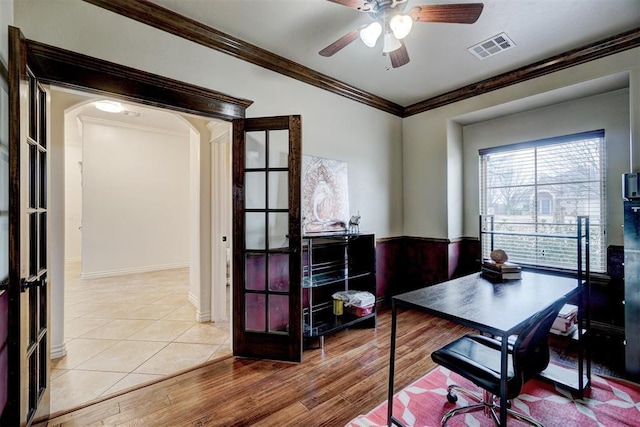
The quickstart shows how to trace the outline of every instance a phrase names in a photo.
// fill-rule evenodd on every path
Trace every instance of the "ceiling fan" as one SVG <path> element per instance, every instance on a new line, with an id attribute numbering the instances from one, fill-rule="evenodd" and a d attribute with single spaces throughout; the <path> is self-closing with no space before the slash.
<path id="1" fill-rule="evenodd" d="M 332 56 L 359 37 L 369 47 L 374 47 L 382 34 L 383 40 L 383 55 L 389 55 L 393 69 L 409 63 L 409 56 L 403 40 L 409 33 L 414 22 L 430 22 L 471 24 L 477 21 L 484 7 L 483 3 L 445 4 L 441 5 L 423 5 L 417 6 L 404 13 L 408 0 L 327 0 L 368 13 L 375 19 L 373 23 L 359 27 L 343 36 L 320 51 L 319 54 L 326 57 Z"/>

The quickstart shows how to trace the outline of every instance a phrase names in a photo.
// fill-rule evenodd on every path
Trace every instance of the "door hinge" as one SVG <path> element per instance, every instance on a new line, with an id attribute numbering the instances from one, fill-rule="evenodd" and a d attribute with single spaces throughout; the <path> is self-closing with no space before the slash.
<path id="1" fill-rule="evenodd" d="M 6 278 L 1 281 L 0 282 L 0 292 L 8 290 L 9 280 L 10 279 Z"/>

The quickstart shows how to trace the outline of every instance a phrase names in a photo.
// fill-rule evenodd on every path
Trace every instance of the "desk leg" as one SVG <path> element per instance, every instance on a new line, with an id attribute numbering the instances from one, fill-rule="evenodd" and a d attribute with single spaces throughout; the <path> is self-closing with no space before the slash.
<path id="1" fill-rule="evenodd" d="M 501 345 L 501 370 L 500 393 L 500 426 L 507 426 L 507 391 L 508 361 L 508 335 L 502 336 Z"/>
<path id="2" fill-rule="evenodd" d="M 388 394 L 388 410 L 387 423 L 389 427 L 393 425 L 393 416 L 392 412 L 393 408 L 394 379 L 395 352 L 396 342 L 397 311 L 397 308 L 394 300 L 392 298 L 392 321 L 391 328 L 390 351 L 389 373 Z"/>

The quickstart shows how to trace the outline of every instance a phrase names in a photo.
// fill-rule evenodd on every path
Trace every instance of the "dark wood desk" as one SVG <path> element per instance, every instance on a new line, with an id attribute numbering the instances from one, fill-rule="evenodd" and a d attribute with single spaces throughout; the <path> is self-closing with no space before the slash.
<path id="1" fill-rule="evenodd" d="M 561 298 L 573 296 L 582 290 L 576 278 L 527 271 L 523 271 L 521 280 L 495 284 L 484 279 L 477 273 L 392 297 L 392 321 L 388 405 L 388 425 L 403 425 L 400 421 L 393 417 L 394 372 L 397 317 L 398 308 L 414 309 L 470 327 L 502 338 L 501 359 L 501 391 L 500 418 L 502 426 L 506 426 L 507 341 L 508 337 L 518 333 L 530 317 Z"/>

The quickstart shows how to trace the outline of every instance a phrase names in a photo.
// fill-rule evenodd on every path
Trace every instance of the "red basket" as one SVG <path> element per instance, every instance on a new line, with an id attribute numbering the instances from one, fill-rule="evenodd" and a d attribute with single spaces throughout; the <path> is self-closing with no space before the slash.
<path id="1" fill-rule="evenodd" d="M 359 307 L 351 306 L 345 307 L 346 311 L 349 313 L 358 317 L 362 317 L 371 314 L 373 311 L 373 305 L 367 305 L 369 306 Z"/>

